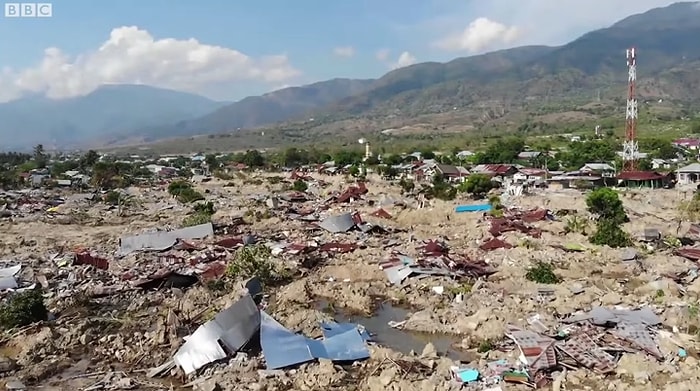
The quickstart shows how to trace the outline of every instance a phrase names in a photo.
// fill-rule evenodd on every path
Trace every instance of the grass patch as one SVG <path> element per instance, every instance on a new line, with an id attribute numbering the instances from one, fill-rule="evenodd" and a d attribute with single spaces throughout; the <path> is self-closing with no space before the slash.
<path id="1" fill-rule="evenodd" d="M 543 284 L 555 284 L 561 282 L 561 278 L 555 274 L 552 264 L 540 261 L 533 266 L 528 269 L 525 277 L 527 280 Z"/>
<path id="2" fill-rule="evenodd" d="M 477 352 L 480 353 L 485 353 L 490 351 L 494 349 L 495 347 L 494 343 L 490 340 L 484 340 L 478 345 Z"/>

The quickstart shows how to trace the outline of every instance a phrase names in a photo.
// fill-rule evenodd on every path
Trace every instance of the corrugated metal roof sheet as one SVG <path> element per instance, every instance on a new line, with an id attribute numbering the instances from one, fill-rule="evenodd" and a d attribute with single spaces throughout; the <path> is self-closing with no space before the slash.
<path id="1" fill-rule="evenodd" d="M 171 231 L 160 231 L 141 234 L 139 235 L 124 237 L 120 239 L 120 247 L 117 254 L 121 256 L 137 251 L 160 251 L 168 249 L 174 245 L 178 239 L 183 239 L 188 240 L 199 239 L 214 235 L 212 223 L 207 223 L 199 225 Z"/>

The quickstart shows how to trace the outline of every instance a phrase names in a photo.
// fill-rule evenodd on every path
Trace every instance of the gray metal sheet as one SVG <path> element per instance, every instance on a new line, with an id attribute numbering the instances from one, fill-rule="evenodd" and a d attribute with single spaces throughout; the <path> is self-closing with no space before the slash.
<path id="1" fill-rule="evenodd" d="M 309 340 L 310 351 L 315 358 L 322 358 L 337 361 L 351 361 L 369 358 L 370 354 L 363 338 L 355 327 L 354 328 L 320 341 L 316 340 Z"/>
<path id="2" fill-rule="evenodd" d="M 214 235 L 212 223 L 207 223 L 199 225 L 171 231 L 162 231 L 124 237 L 120 239 L 120 247 L 117 254 L 121 256 L 137 251 L 161 251 L 166 250 L 173 246 L 178 239 L 190 240 L 195 239 L 199 239 Z"/>
<path id="3" fill-rule="evenodd" d="M 572 323 L 584 321 L 591 321 L 591 323 L 598 325 L 603 325 L 607 323 L 619 323 L 624 322 L 636 324 L 657 325 L 661 323 L 661 319 L 648 307 L 644 307 L 638 310 L 626 310 L 608 309 L 601 307 L 594 307 L 588 312 L 583 314 L 571 316 L 563 321 L 567 323 Z"/>
<path id="4" fill-rule="evenodd" d="M 368 358 L 370 354 L 363 337 L 355 324 L 350 327 L 345 324 L 322 324 L 325 333 L 334 334 L 330 337 L 320 340 L 310 339 L 302 335 L 296 334 L 286 328 L 267 314 L 262 311 L 260 335 L 263 352 L 268 369 L 279 369 L 321 358 L 336 361 L 351 361 Z"/>
<path id="5" fill-rule="evenodd" d="M 362 326 L 357 324 L 351 323 L 338 323 L 328 321 L 330 322 L 321 322 L 320 324 L 324 338 L 330 338 L 336 335 L 341 334 L 347 331 L 351 330 L 355 330 L 359 332 L 363 339 L 363 340 L 368 341 L 371 339 L 369 334 L 366 329 Z"/>
<path id="6" fill-rule="evenodd" d="M 18 285 L 17 280 L 13 277 L 0 277 L 0 290 L 13 289 L 17 289 Z"/>
<path id="7" fill-rule="evenodd" d="M 310 361 L 314 359 L 309 348 L 306 337 L 293 333 L 263 311 L 261 311 L 261 317 L 260 338 L 267 369 L 278 369 Z"/>
<path id="8" fill-rule="evenodd" d="M 4 278 L 7 277 L 12 277 L 21 271 L 22 266 L 20 265 L 16 265 L 12 266 L 3 268 L 0 269 L 0 277 Z"/>
<path id="9" fill-rule="evenodd" d="M 386 275 L 390 282 L 395 285 L 400 285 L 402 281 L 409 277 L 413 272 L 410 267 L 402 266 L 394 266 L 396 267 L 391 267 L 384 269 Z"/>
<path id="10" fill-rule="evenodd" d="M 260 326 L 260 312 L 252 298 L 246 295 L 216 316 L 215 318 L 196 329 L 187 339 L 174 356 L 173 360 L 187 375 L 212 362 L 226 358 L 227 354 L 221 347 L 220 342 L 224 344 L 230 352 L 236 352 L 250 340 Z"/>
<path id="11" fill-rule="evenodd" d="M 355 226 L 352 216 L 350 213 L 340 215 L 336 216 L 331 216 L 325 219 L 319 223 L 320 227 L 332 233 L 340 233 L 347 232 Z"/>

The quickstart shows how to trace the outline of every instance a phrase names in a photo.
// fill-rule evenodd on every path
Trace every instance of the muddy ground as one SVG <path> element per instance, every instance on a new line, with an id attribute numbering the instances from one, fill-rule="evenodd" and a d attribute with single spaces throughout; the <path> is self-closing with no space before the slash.
<path id="1" fill-rule="evenodd" d="M 161 378 L 147 377 L 148 370 L 170 359 L 187 334 L 233 302 L 243 281 L 199 284 L 188 289 L 132 290 L 120 277 L 128 270 L 151 271 L 148 264 L 156 262 L 156 254 L 131 255 L 119 260 L 114 257 L 119 237 L 152 228 L 178 227 L 191 208 L 179 204 L 161 187 L 128 189 L 141 204 L 130 208 L 122 215 L 101 203 L 67 202 L 57 213 L 33 212 L 0 223 L 0 258 L 23 263 L 22 281 L 45 281 L 46 303 L 57 319 L 4 333 L 0 350 L 4 382 L 11 386 L 48 390 L 85 389 L 179 389 L 185 387 L 209 390 L 428 390 L 460 388 L 451 378 L 450 367 L 459 359 L 476 368 L 484 368 L 487 362 L 502 358 L 517 361 L 518 350 L 479 349 L 487 341 L 502 341 L 507 324 L 526 325 L 526 318 L 539 313 L 545 323 L 555 324 L 560 316 L 597 305 L 651 306 L 661 313 L 667 335 L 658 342 L 667 359 L 663 363 L 638 352 L 623 355 L 615 374 L 603 376 L 586 369 L 569 370 L 560 375 L 559 384 L 568 390 L 690 390 L 699 381 L 696 333 L 700 326 L 696 307 L 700 293 L 700 279 L 682 285 L 664 276 L 684 272 L 696 266 L 694 262 L 639 244 L 643 258 L 637 262 L 620 261 L 621 250 L 592 246 L 581 233 L 565 233 L 565 219 L 533 223 L 544 231 L 540 239 L 513 232 L 502 235 L 514 248 L 483 252 L 477 246 L 489 237 L 489 224 L 480 213 L 454 213 L 454 206 L 471 200 L 434 201 L 424 209 L 415 209 L 415 200 L 401 195 L 398 187 L 370 177 L 366 200 L 406 200 L 407 206 L 383 205 L 393 219 L 368 217 L 378 207 L 362 200 L 329 208 L 325 215 L 357 210 L 370 222 L 402 230 L 384 237 L 325 233 L 319 239 L 363 243 L 355 252 L 326 257 L 299 272 L 298 259 L 277 259 L 294 272 L 291 280 L 266 290 L 267 311 L 286 327 L 314 338 L 321 335 L 317 321 L 332 318 L 359 322 L 376 334 L 380 343 L 370 345 L 371 359 L 346 365 L 315 361 L 287 371 L 264 371 L 264 361 L 255 350 L 202 370 L 194 380 L 173 373 Z M 212 220 L 223 224 L 242 214 L 250 224 L 243 231 L 265 238 L 284 232 L 291 238 L 311 239 L 301 224 L 252 201 L 251 197 L 281 193 L 288 185 L 252 175 L 225 181 L 217 179 L 196 185 L 218 209 Z M 400 251 L 414 256 L 419 241 L 444 237 L 453 251 L 485 260 L 499 272 L 479 281 L 458 282 L 442 276 L 408 280 L 403 286 L 391 286 L 378 264 L 390 251 L 381 247 L 389 238 L 398 239 Z M 689 194 L 676 190 L 628 190 L 621 195 L 631 220 L 624 228 L 633 235 L 653 226 L 669 236 L 678 234 L 678 203 Z M 523 208 L 574 209 L 587 221 L 584 193 L 574 190 L 546 190 L 506 200 L 505 205 Z M 551 262 L 564 282 L 549 286 L 556 291 L 551 301 L 534 300 L 541 285 L 524 279 L 527 268 L 539 261 Z M 109 271 L 57 262 L 53 254 L 69 252 L 76 247 L 87 247 L 110 259 Z M 323 196 L 348 185 L 345 177 L 322 177 L 329 185 L 308 190 Z M 584 252 L 569 252 L 551 246 L 572 244 L 585 246 Z M 405 321 L 402 331 L 388 327 L 387 321 Z M 502 390 L 527 389 L 524 385 L 501 384 Z M 677 358 L 678 343 L 688 351 L 687 357 Z M 436 293 L 434 287 L 443 287 L 443 294 Z M 689 228 L 684 222 L 680 234 Z"/>

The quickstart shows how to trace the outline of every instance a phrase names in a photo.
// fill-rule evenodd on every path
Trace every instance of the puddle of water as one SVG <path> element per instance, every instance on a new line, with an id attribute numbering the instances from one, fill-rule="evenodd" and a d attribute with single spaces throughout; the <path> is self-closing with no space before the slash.
<path id="1" fill-rule="evenodd" d="M 336 322 L 345 322 L 358 323 L 365 327 L 372 336 L 374 341 L 383 346 L 391 348 L 404 354 L 408 354 L 412 351 L 417 354 L 421 353 L 427 343 L 432 343 L 440 355 L 456 360 L 467 362 L 478 359 L 476 354 L 459 350 L 454 347 L 460 343 L 462 338 L 455 335 L 425 333 L 409 331 L 393 328 L 387 324 L 391 321 L 399 322 L 407 319 L 410 311 L 390 304 L 386 302 L 380 302 L 371 317 L 364 317 L 356 315 L 345 314 L 333 308 L 327 299 L 318 301 L 319 310 L 332 313 Z"/>

